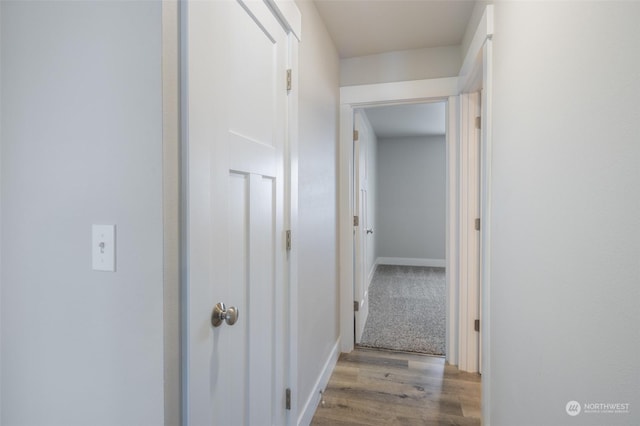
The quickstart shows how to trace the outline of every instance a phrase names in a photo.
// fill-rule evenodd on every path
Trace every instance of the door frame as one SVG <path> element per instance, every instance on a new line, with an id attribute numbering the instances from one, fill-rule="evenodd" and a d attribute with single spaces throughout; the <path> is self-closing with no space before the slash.
<path id="1" fill-rule="evenodd" d="M 464 60 L 460 74 L 459 89 L 462 101 L 469 101 L 468 94 L 481 91 L 481 105 L 482 119 L 480 142 L 480 216 L 482 220 L 480 238 L 480 283 L 479 306 L 481 322 L 480 329 L 479 349 L 482 377 L 482 396 L 481 401 L 482 423 L 487 425 L 491 424 L 491 357 L 491 312 L 490 308 L 491 270 L 491 203 L 492 118 L 493 84 L 493 55 L 494 9 L 493 5 L 487 5 L 479 22 Z M 473 117 L 469 117 L 465 125 L 470 127 Z"/>
<path id="2" fill-rule="evenodd" d="M 362 119 L 370 125 L 366 112 L 366 107 L 386 105 L 401 105 L 445 102 L 446 149 L 445 162 L 446 175 L 445 190 L 447 194 L 445 233 L 445 251 L 446 311 L 445 350 L 448 362 L 454 365 L 457 352 L 456 348 L 458 343 L 456 327 L 457 321 L 458 304 L 457 287 L 448 284 L 456 282 L 457 267 L 453 266 L 457 259 L 456 237 L 458 194 L 456 183 L 457 175 L 458 148 L 456 135 L 458 131 L 459 124 L 457 119 L 458 101 L 457 96 L 446 96 L 441 94 L 450 92 L 452 79 L 447 78 L 440 81 L 428 80 L 405 82 L 425 88 L 424 98 L 413 98 L 387 102 L 383 101 L 361 104 L 354 108 L 354 127 L 355 125 L 355 114 L 362 113 Z M 367 274 L 362 279 L 367 289 L 374 275 Z M 355 177 L 357 160 L 355 156 L 352 170 L 354 177 L 351 184 L 355 190 Z M 368 295 L 365 291 L 365 320 L 368 315 Z M 356 234 L 361 232 L 366 221 L 360 216 L 360 226 Z M 354 206 L 353 215 L 355 215 L 355 193 L 352 192 Z M 440 93 L 440 96 L 429 97 L 430 93 Z M 412 89 L 408 86 L 400 89 L 407 92 Z M 378 267 L 377 258 L 373 271 Z M 354 259 L 357 255 L 354 244 Z M 382 88 L 385 92 L 388 88 Z M 354 140 L 353 144 L 354 148 L 356 144 Z M 363 249 L 362 253 L 366 253 Z"/>
<path id="3" fill-rule="evenodd" d="M 353 295 L 354 283 L 353 279 L 354 263 L 353 222 L 354 210 L 353 143 L 354 109 L 374 106 L 447 101 L 447 239 L 447 331 L 446 344 L 447 360 L 453 364 L 457 364 L 456 329 L 457 296 L 455 285 L 450 285 L 453 278 L 449 272 L 457 269 L 455 265 L 457 242 L 452 231 L 456 223 L 456 193 L 457 183 L 454 164 L 457 158 L 457 113 L 458 77 L 445 78 L 365 85 L 340 87 L 339 199 L 340 326 L 341 352 L 350 352 L 354 349 L 353 334 Z"/>

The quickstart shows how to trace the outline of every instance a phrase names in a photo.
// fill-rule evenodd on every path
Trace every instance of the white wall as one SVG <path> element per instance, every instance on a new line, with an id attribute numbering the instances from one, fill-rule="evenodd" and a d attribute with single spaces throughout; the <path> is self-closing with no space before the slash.
<path id="1" fill-rule="evenodd" d="M 637 132 L 640 119 L 640 25 L 640 2 L 499 2 L 495 5 L 492 188 L 490 388 L 491 406 L 485 410 L 493 425 L 640 425 L 640 308 L 640 145 Z M 565 412 L 565 406 L 571 399 L 583 403 L 630 403 L 630 414 L 581 414 L 572 419 Z"/>
<path id="2" fill-rule="evenodd" d="M 340 60 L 340 86 L 371 84 L 457 76 L 462 63 L 462 57 L 460 45 L 431 48 L 406 50 L 344 59 Z"/>
<path id="3" fill-rule="evenodd" d="M 378 217 L 378 257 L 383 258 L 399 258 L 428 259 L 444 261 L 445 256 L 446 206 L 446 145 L 445 136 L 429 136 L 416 138 L 378 139 L 378 163 L 377 167 L 378 185 L 377 205 Z"/>
<path id="4" fill-rule="evenodd" d="M 2 425 L 163 425 L 163 309 L 161 3 L 157 1 L 125 2 L 2 2 L 1 148 L 2 258 L 1 330 L 2 348 Z M 117 224 L 117 273 L 91 271 L 91 224 Z"/>
<path id="5" fill-rule="evenodd" d="M 298 387 L 299 408 L 303 411 L 307 402 L 317 403 L 318 390 L 315 385 L 339 337 L 338 287 L 337 276 L 337 174 L 336 165 L 339 70 L 338 54 L 313 4 L 306 1 L 298 1 L 302 16 L 303 37 L 300 44 L 299 117 L 299 233 L 296 239 L 299 249 L 298 280 L 299 284 Z"/>

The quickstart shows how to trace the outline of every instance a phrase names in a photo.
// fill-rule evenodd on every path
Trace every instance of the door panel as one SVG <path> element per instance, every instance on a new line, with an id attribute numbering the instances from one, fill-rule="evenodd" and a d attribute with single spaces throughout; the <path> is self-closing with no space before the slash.
<path id="1" fill-rule="evenodd" d="M 354 142 L 354 210 L 359 218 L 359 226 L 354 228 L 354 261 L 354 300 L 359 303 L 359 309 L 355 314 L 355 340 L 356 344 L 360 343 L 362 335 L 368 314 L 368 276 L 367 265 L 368 235 L 365 230 L 369 228 L 367 209 L 367 193 L 368 189 L 367 174 L 367 150 L 369 141 L 368 128 L 365 124 L 359 112 L 354 116 L 354 125 L 359 135 L 358 140 Z"/>
<path id="2" fill-rule="evenodd" d="M 284 358 L 286 339 L 284 332 L 286 297 L 283 270 L 286 262 L 283 227 L 284 197 L 284 147 L 287 121 L 285 75 L 287 52 L 287 34 L 263 1 L 240 2 L 230 1 L 185 2 L 186 43 L 185 122 L 187 148 L 187 254 L 186 341 L 187 417 L 189 425 L 243 425 L 284 423 L 283 385 L 285 373 Z M 239 318 L 235 324 L 210 325 L 213 306 L 219 302 L 238 308 Z"/>
<path id="3" fill-rule="evenodd" d="M 273 387 L 275 336 L 275 286 L 276 272 L 274 255 L 276 248 L 275 236 L 276 230 L 274 179 L 252 174 L 250 182 L 250 265 L 249 272 L 251 283 L 248 303 L 249 309 L 247 321 L 249 328 L 248 338 L 250 361 L 248 368 L 250 377 L 248 381 L 249 393 L 249 401 L 252 406 L 249 425 L 265 424 L 265 419 L 272 419 L 273 399 L 276 391 Z"/>
<path id="4" fill-rule="evenodd" d="M 239 5 L 232 10 L 232 20 L 234 27 L 231 44 L 231 65 L 235 72 L 229 77 L 233 95 L 231 100 L 230 131 L 249 140 L 262 143 L 268 146 L 273 146 L 275 137 L 273 125 L 277 111 L 276 74 L 279 68 L 278 59 L 278 45 L 274 37 L 278 36 L 278 28 L 271 28 L 271 32 L 267 32 L 248 12 Z M 280 79 L 285 78 L 280 73 Z"/>

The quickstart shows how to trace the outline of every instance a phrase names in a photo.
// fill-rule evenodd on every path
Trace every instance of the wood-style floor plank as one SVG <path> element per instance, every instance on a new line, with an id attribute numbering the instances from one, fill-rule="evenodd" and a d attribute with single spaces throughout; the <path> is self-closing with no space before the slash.
<path id="1" fill-rule="evenodd" d="M 359 348 L 350 353 L 341 355 L 324 394 L 324 403 L 319 406 L 312 421 L 313 426 L 380 425 L 443 425 L 480 426 L 480 375 L 457 371 L 455 367 L 446 364 L 444 358 L 414 354 L 372 350 Z"/>

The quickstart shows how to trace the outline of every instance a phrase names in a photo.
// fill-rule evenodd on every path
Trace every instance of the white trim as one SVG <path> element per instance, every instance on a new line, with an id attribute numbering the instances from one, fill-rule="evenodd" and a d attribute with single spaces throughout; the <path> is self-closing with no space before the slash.
<path id="1" fill-rule="evenodd" d="M 458 201 L 459 179 L 459 96 L 451 96 L 449 100 L 447 115 L 446 153 L 447 168 L 446 189 L 447 195 L 446 216 L 449 220 L 446 229 L 446 256 L 445 279 L 448 284 L 447 301 L 447 315 L 445 343 L 446 360 L 451 365 L 458 365 L 458 313 L 459 301 L 458 297 L 459 291 L 459 251 L 457 243 L 459 232 L 459 205 Z"/>
<path id="2" fill-rule="evenodd" d="M 302 20 L 301 13 L 293 0 L 264 0 L 266 4 L 270 7 L 285 29 L 296 37 L 298 41 L 302 41 Z"/>
<path id="3" fill-rule="evenodd" d="M 460 224 L 459 245 L 460 249 L 459 270 L 459 305 L 458 366 L 461 371 L 478 372 L 478 360 L 479 342 L 478 335 L 473 326 L 474 320 L 479 318 L 478 308 L 479 304 L 479 234 L 474 228 L 474 219 L 480 217 L 479 204 L 480 195 L 479 180 L 479 143 L 480 133 L 475 127 L 475 117 L 479 115 L 479 93 L 460 94 L 460 186 Z"/>
<path id="4" fill-rule="evenodd" d="M 376 271 L 377 271 L 378 265 L 378 261 L 376 260 L 372 266 L 369 272 L 367 279 L 366 287 L 368 293 L 368 289 L 372 282 Z"/>
<path id="5" fill-rule="evenodd" d="M 446 263 L 445 259 L 438 259 L 416 258 L 383 257 L 379 257 L 375 262 L 379 265 L 387 265 L 410 266 L 435 267 L 446 267 Z"/>
<path id="6" fill-rule="evenodd" d="M 325 363 L 321 372 L 312 389 L 311 393 L 307 398 L 303 410 L 298 418 L 297 425 L 307 425 L 311 424 L 312 419 L 315 413 L 321 398 L 320 392 L 325 390 L 334 369 L 337 363 L 339 352 L 340 341 L 338 339 L 335 343 Z"/>
<path id="7" fill-rule="evenodd" d="M 483 220 L 483 231 L 481 235 L 481 306 L 481 371 L 483 375 L 481 404 L 482 424 L 489 426 L 491 422 L 491 389 L 490 385 L 491 375 L 491 351 L 490 338 L 491 334 L 490 319 L 491 311 L 490 307 L 491 259 L 491 207 L 492 203 L 491 188 L 492 128 L 493 72 L 492 68 L 493 54 L 492 40 L 488 39 L 484 46 L 483 59 L 484 70 L 483 75 L 483 132 L 481 160 L 482 167 L 481 180 L 482 197 L 481 202 L 481 213 Z"/>
<path id="8" fill-rule="evenodd" d="M 390 102 L 397 103 L 409 102 L 437 98 L 443 98 L 458 94 L 458 77 L 443 78 L 386 83 L 351 86 L 344 86 L 340 88 L 340 98 L 341 104 L 354 106 L 361 105 L 373 105 L 377 103 L 386 103 Z"/>
<path id="9" fill-rule="evenodd" d="M 480 277 L 481 283 L 480 308 L 481 328 L 480 339 L 482 382 L 482 396 L 481 401 L 482 425 L 491 425 L 491 382 L 490 359 L 491 355 L 490 334 L 491 330 L 490 313 L 490 283 L 491 275 L 490 270 L 491 262 L 490 258 L 491 236 L 491 168 L 493 79 L 492 68 L 493 54 L 492 39 L 494 31 L 494 5 L 487 5 L 477 28 L 461 69 L 459 86 L 460 92 L 470 92 L 482 89 L 482 117 L 481 168 L 481 207 L 482 229 L 480 237 Z"/>
<path id="10" fill-rule="evenodd" d="M 285 210 L 284 227 L 291 230 L 292 242 L 291 248 L 287 255 L 288 261 L 287 281 L 289 286 L 289 290 L 287 331 L 288 349 L 285 355 L 288 359 L 288 370 L 285 374 L 286 388 L 296 389 L 298 381 L 298 304 L 299 294 L 298 271 L 298 252 L 299 248 L 296 240 L 298 233 L 298 160 L 299 126 L 299 72 L 297 72 L 299 63 L 299 42 L 293 33 L 288 36 L 289 50 L 288 67 L 296 72 L 292 72 L 292 89 L 288 95 L 288 124 L 288 136 L 285 151 Z M 287 425 L 295 424 L 298 407 L 298 396 L 296 392 L 292 392 L 291 399 L 291 410 L 287 411 L 285 421 Z"/>

